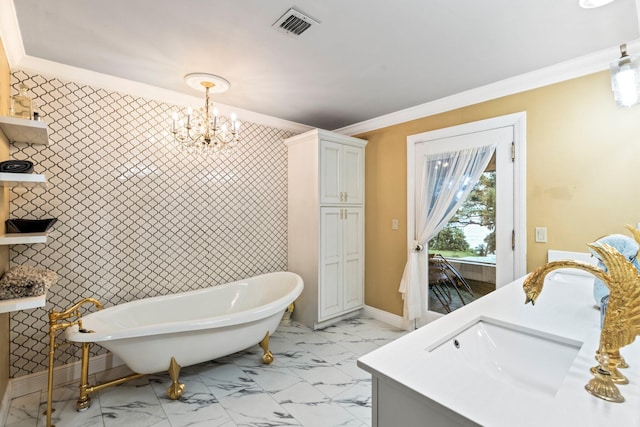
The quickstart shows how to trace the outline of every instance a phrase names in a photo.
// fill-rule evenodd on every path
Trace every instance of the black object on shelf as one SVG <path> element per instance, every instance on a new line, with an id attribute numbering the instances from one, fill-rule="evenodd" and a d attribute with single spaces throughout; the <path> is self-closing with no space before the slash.
<path id="1" fill-rule="evenodd" d="M 26 160 L 8 160 L 0 162 L 0 172 L 7 173 L 31 173 L 33 170 L 33 162 Z"/>
<path id="2" fill-rule="evenodd" d="M 57 218 L 50 218 L 46 219 L 10 219 L 6 221 L 6 228 L 8 233 L 38 233 L 45 232 L 51 228 L 57 221 Z"/>

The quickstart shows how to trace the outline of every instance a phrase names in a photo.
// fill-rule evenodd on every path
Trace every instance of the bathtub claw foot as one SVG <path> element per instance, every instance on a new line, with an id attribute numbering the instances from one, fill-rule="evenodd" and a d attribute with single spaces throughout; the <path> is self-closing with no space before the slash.
<path id="1" fill-rule="evenodd" d="M 186 386 L 178 381 L 181 367 L 177 362 L 173 356 L 171 359 L 170 366 L 168 372 L 172 382 L 171 386 L 167 390 L 168 397 L 173 400 L 178 400 L 182 395 L 185 387 Z"/>
<path id="2" fill-rule="evenodd" d="M 185 385 L 183 383 L 175 382 L 168 388 L 167 392 L 168 396 L 171 400 L 178 400 L 182 396 L 184 389 Z"/>
<path id="3" fill-rule="evenodd" d="M 269 341 L 270 335 L 268 331 L 263 339 L 259 344 L 259 346 L 263 349 L 264 353 L 262 359 L 265 364 L 271 364 L 275 358 L 269 349 Z"/>

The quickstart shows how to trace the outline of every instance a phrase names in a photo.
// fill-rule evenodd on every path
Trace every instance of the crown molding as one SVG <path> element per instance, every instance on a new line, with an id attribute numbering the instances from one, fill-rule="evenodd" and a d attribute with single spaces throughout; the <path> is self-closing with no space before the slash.
<path id="1" fill-rule="evenodd" d="M 203 103 L 201 98 L 113 76 L 26 55 L 18 24 L 15 8 L 12 0 L 0 0 L 0 40 L 4 46 L 8 62 L 11 69 L 20 69 L 72 81 L 121 93 L 181 106 L 197 106 Z M 273 127 L 299 133 L 313 129 L 313 127 L 267 115 L 218 103 L 215 104 L 221 114 L 228 115 L 234 111 L 242 121 Z"/>
<path id="2" fill-rule="evenodd" d="M 25 55 L 15 68 L 42 74 L 112 91 L 181 106 L 198 106 L 203 103 L 203 98 L 189 95 L 138 82 L 63 64 Z M 312 127 L 302 124 L 278 118 L 216 102 L 216 106 L 222 115 L 229 115 L 234 111 L 242 122 L 248 122 L 288 130 L 298 133 L 310 130 Z"/>
<path id="3" fill-rule="evenodd" d="M 14 68 L 60 78 L 93 87 L 97 87 L 116 92 L 158 101 L 180 106 L 200 106 L 203 102 L 203 98 L 165 89 L 150 85 L 89 70 L 25 55 Z M 312 127 L 302 124 L 266 115 L 216 102 L 216 106 L 222 115 L 229 115 L 234 111 L 242 122 L 248 122 L 288 130 L 298 133 L 310 130 Z"/>
<path id="4" fill-rule="evenodd" d="M 333 131 L 351 136 L 413 120 L 426 117 L 467 106 L 530 90 L 609 69 L 609 64 L 620 56 L 619 46 L 615 46 L 564 62 L 497 82 L 429 102 L 340 128 Z M 633 52 L 640 51 L 640 38 L 628 43 L 628 51 Z"/>
<path id="5" fill-rule="evenodd" d="M 471 105 L 545 86 L 605 70 L 613 60 L 619 56 L 619 46 L 610 48 L 544 68 L 416 106 L 336 129 L 333 131 L 347 135 L 355 135 Z M 0 40 L 3 44 L 10 67 L 23 69 L 124 93 L 178 105 L 199 105 L 202 101 L 196 97 L 108 75 L 28 56 L 25 53 L 14 6 L 12 0 L 0 0 Z M 242 109 L 234 108 L 224 104 L 216 104 L 222 114 L 229 114 L 232 109 L 245 121 L 302 133 L 314 127 Z M 629 52 L 640 50 L 640 38 L 628 43 Z M 640 28 L 640 0 L 635 0 L 639 26 Z"/>

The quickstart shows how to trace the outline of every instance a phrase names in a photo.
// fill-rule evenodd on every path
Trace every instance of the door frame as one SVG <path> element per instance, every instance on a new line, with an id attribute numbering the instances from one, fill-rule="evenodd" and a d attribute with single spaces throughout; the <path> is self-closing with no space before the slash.
<path id="1" fill-rule="evenodd" d="M 505 127 L 512 126 L 514 131 L 513 139 L 515 152 L 514 167 L 513 206 L 515 239 L 514 262 L 514 280 L 526 274 L 526 255 L 527 251 L 526 220 L 526 111 L 506 115 L 435 130 L 407 136 L 407 258 L 413 249 L 411 246 L 415 235 L 415 150 L 415 144 L 434 140 Z M 428 322 L 433 319 L 424 319 Z"/>

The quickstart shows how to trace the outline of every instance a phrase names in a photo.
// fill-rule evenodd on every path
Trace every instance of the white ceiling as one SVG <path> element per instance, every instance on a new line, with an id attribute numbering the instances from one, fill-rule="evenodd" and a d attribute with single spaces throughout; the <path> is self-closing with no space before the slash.
<path id="1" fill-rule="evenodd" d="M 213 98 L 221 103 L 311 126 L 332 129 L 356 123 L 566 61 L 637 39 L 640 35 L 636 0 L 619 0 L 598 9 L 582 9 L 575 0 L 405 0 L 392 2 L 388 0 L 135 0 L 85 1 L 14 0 L 20 34 L 26 55 L 114 76 L 174 91 L 198 95 L 182 81 L 185 73 L 208 72 L 221 75 L 232 83 L 229 91 Z M 320 22 L 296 39 L 274 30 L 271 25 L 292 5 Z"/>

